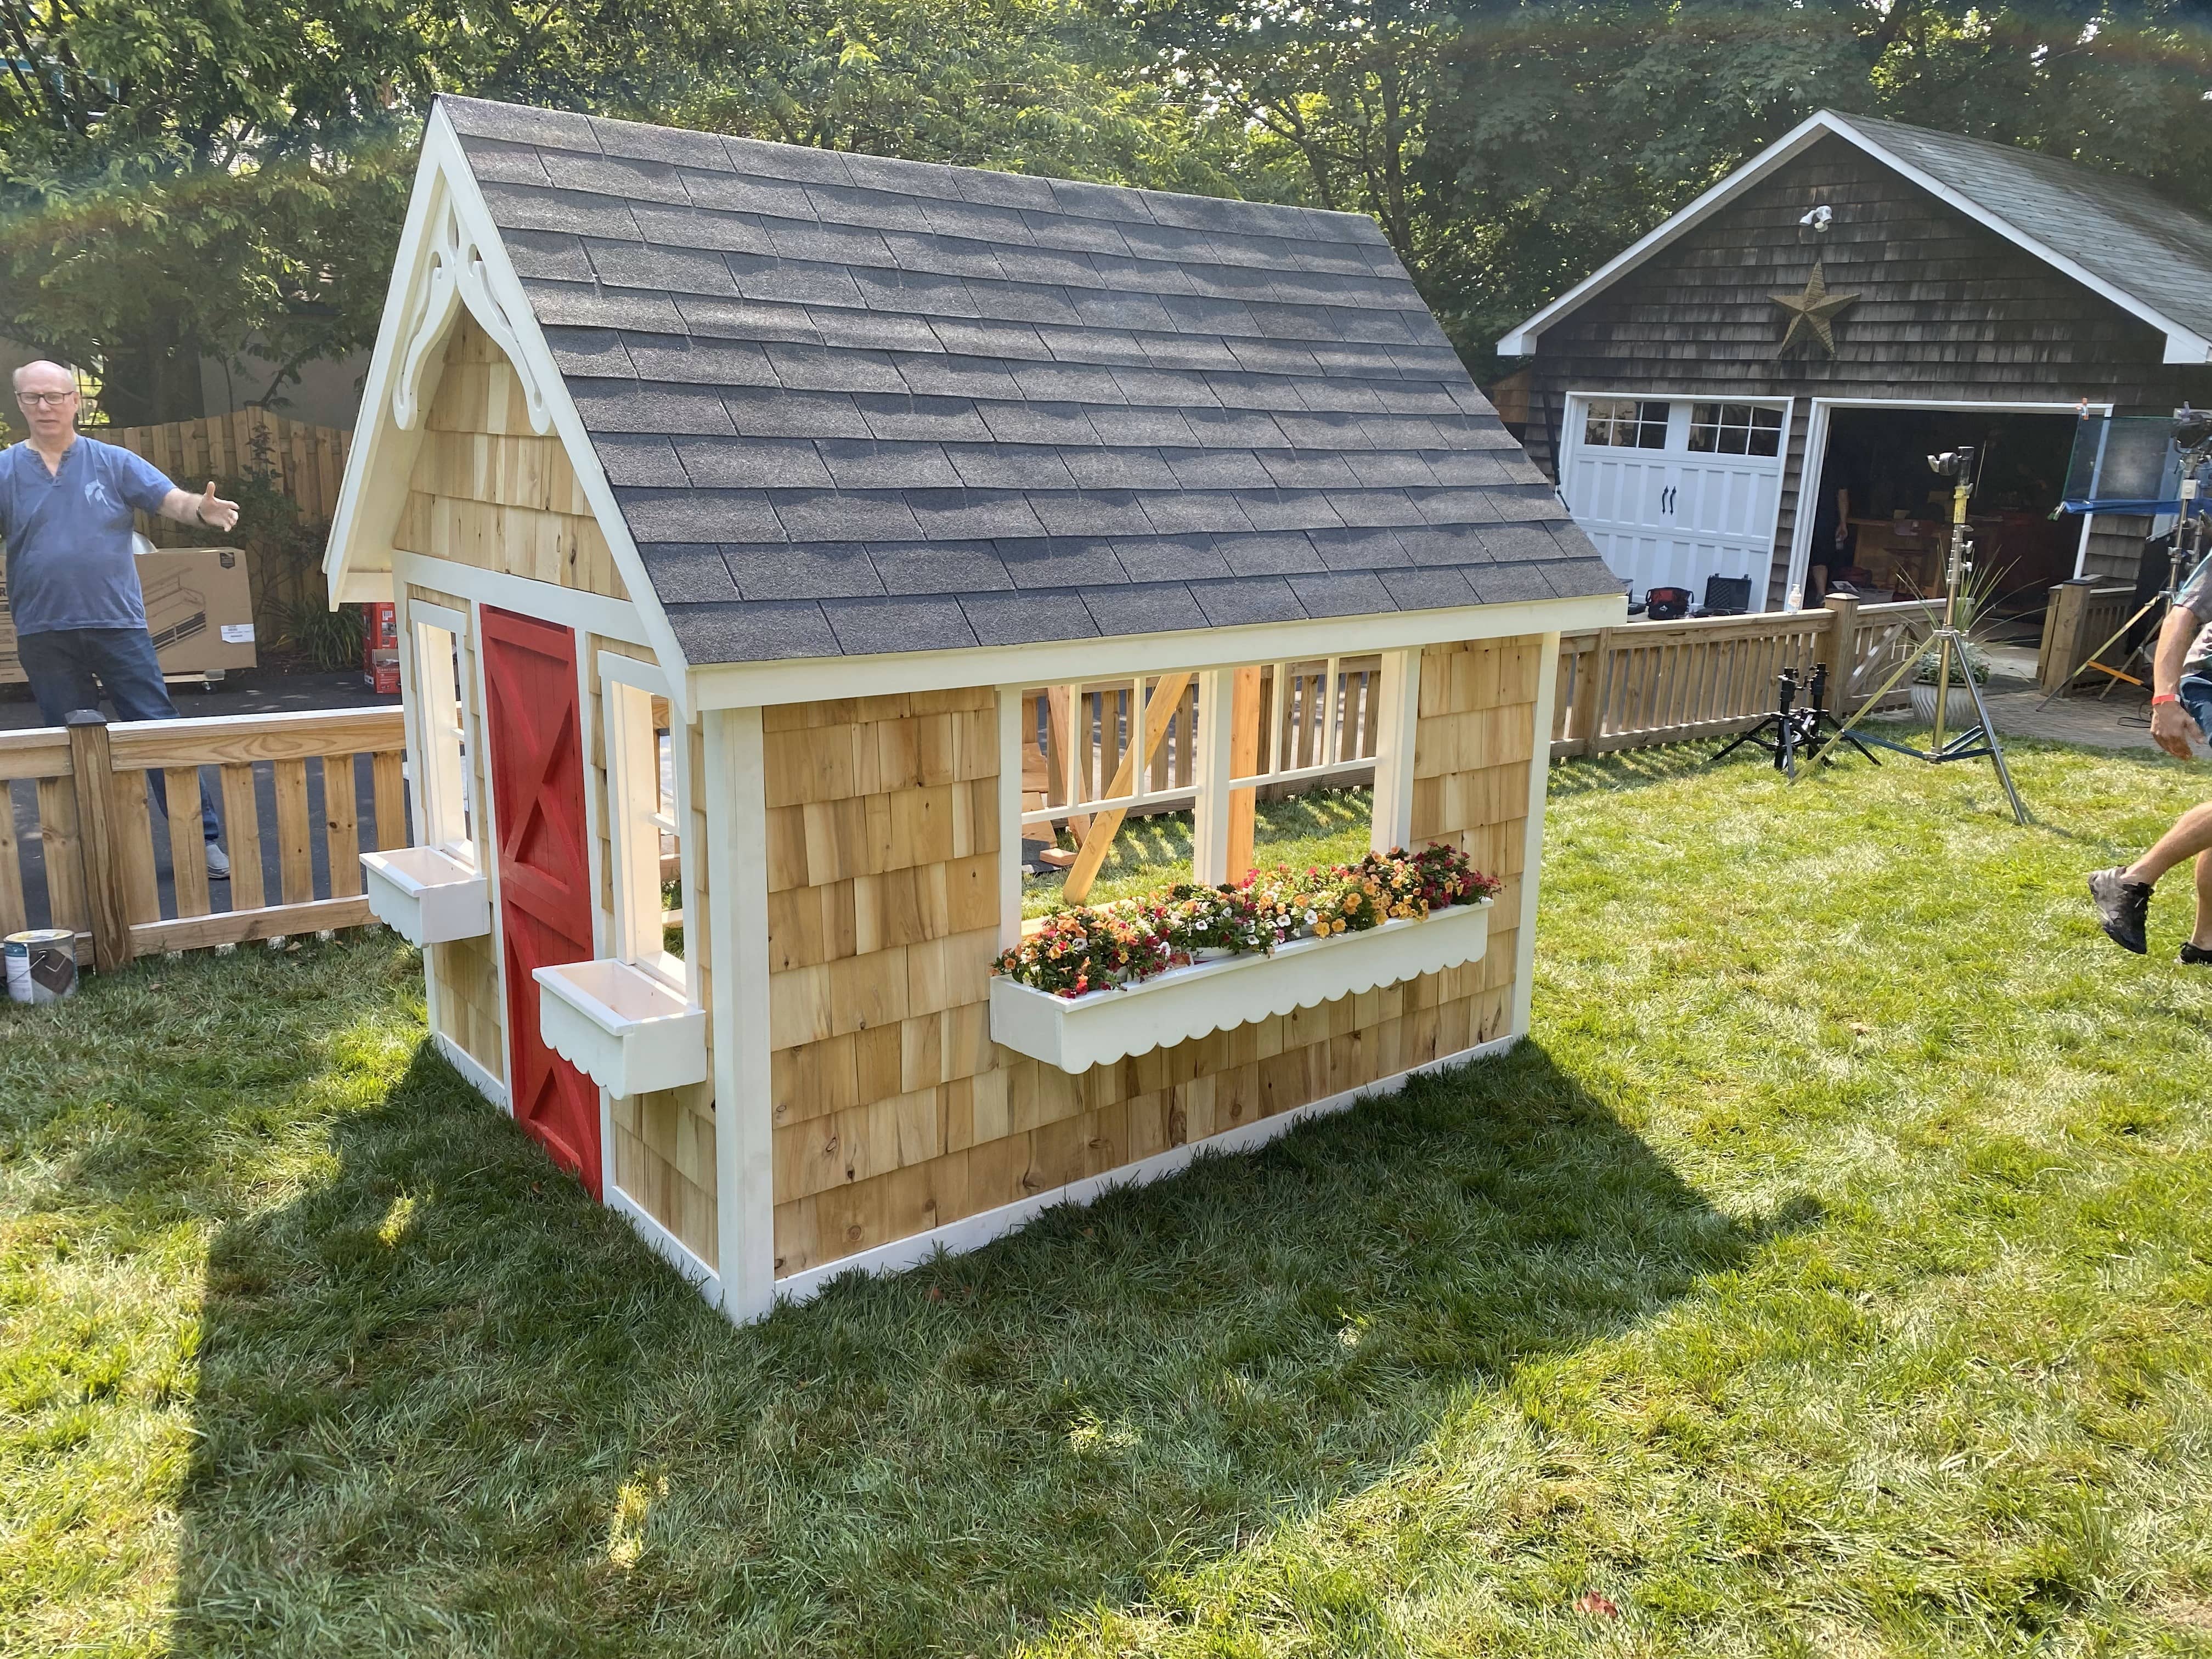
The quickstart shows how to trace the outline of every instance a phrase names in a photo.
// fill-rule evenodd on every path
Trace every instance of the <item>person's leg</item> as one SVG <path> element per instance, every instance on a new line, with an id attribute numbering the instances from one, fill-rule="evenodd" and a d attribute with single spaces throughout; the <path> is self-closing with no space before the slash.
<path id="1" fill-rule="evenodd" d="M 93 645 L 88 653 L 120 718 L 125 720 L 173 720 L 180 717 L 168 695 L 152 641 L 143 629 L 85 630 Z M 203 785 L 201 814 L 204 838 L 211 843 L 218 840 L 222 830 L 219 819 Z M 165 780 L 158 770 L 148 772 L 150 788 L 165 817 L 168 810 Z"/>
<path id="2" fill-rule="evenodd" d="M 98 708 L 99 692 L 90 665 L 86 661 L 80 630 L 59 630 L 21 635 L 17 641 L 18 659 L 40 712 L 41 721 L 49 726 L 60 726 L 71 711 Z"/>
<path id="3" fill-rule="evenodd" d="M 2204 960 L 2212 951 L 2212 852 L 2197 855 L 2195 873 L 2195 913 L 2192 931 L 2188 945 L 2195 960 Z"/>
<path id="4" fill-rule="evenodd" d="M 2145 886 L 2154 885 L 2172 867 L 2212 848 L 2212 802 L 2190 808 L 2157 842 L 2135 862 L 2122 868 L 2123 879 Z"/>

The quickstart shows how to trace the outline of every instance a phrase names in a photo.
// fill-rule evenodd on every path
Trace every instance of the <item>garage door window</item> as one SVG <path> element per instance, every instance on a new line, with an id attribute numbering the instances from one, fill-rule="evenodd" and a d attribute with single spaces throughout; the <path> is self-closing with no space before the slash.
<path id="1" fill-rule="evenodd" d="M 1778 453 L 1783 411 L 1746 404 L 1698 403 L 1693 404 L 1688 448 L 1692 453 L 1776 456 Z"/>
<path id="2" fill-rule="evenodd" d="M 1667 402 L 1614 398 L 1592 398 L 1586 404 L 1583 443 L 1587 446 L 1664 450 L 1670 405 Z"/>

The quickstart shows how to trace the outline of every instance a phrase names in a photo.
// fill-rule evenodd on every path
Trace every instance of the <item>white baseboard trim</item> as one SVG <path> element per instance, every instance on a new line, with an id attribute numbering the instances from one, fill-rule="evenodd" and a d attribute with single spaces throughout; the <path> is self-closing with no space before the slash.
<path id="1" fill-rule="evenodd" d="M 458 1044 L 441 1031 L 430 1034 L 438 1051 L 477 1092 L 503 1110 L 510 1109 L 508 1092 L 504 1084 Z"/>
<path id="2" fill-rule="evenodd" d="M 1521 1039 L 1510 1035 L 1364 1085 L 1179 1146 L 1122 1167 L 1060 1187 L 776 1280 L 774 1291 L 777 1302 L 804 1303 L 819 1294 L 832 1280 L 855 1271 L 884 1276 L 908 1270 L 939 1253 L 964 1254 L 1019 1228 L 1048 1209 L 1060 1205 L 1085 1206 L 1115 1188 L 1145 1185 L 1182 1171 L 1199 1156 L 1243 1152 L 1260 1147 L 1306 1121 L 1346 1109 L 1358 1102 L 1395 1093 L 1415 1077 L 1507 1052 Z"/>
<path id="3" fill-rule="evenodd" d="M 718 1274 L 635 1200 L 609 1179 L 604 1184 L 605 1205 L 625 1217 L 647 1245 L 670 1264 L 686 1280 L 699 1289 L 711 1305 L 720 1305 L 720 1290 Z"/>

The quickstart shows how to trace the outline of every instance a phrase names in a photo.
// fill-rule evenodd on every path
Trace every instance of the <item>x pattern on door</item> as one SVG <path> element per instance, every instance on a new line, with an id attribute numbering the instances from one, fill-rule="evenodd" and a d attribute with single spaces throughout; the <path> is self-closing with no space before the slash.
<path id="1" fill-rule="evenodd" d="M 598 1091 L 586 1077 L 546 1047 L 540 1034 L 535 968 L 589 959 L 594 955 L 575 640 L 571 631 L 539 620 L 484 606 L 481 614 L 509 1027 L 513 1108 L 517 1120 L 598 1197 L 602 1190 Z"/>

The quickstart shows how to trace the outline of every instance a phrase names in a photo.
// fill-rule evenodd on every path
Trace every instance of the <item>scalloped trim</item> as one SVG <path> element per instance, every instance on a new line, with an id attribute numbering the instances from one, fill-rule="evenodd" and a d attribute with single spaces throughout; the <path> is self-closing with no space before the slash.
<path id="1" fill-rule="evenodd" d="M 1493 901 L 1483 900 L 1417 921 L 1395 921 L 1370 932 L 1293 943 L 1268 957 L 1243 957 L 1178 969 L 1125 988 L 1064 1000 L 1000 976 L 991 980 L 991 1030 L 994 1041 L 1073 1074 L 1115 1060 L 1478 960 L 1486 953 Z"/>

